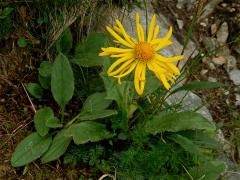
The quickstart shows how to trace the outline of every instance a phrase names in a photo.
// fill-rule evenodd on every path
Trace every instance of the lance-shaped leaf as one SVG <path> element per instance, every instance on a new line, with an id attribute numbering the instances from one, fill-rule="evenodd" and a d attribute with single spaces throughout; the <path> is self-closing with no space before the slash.
<path id="1" fill-rule="evenodd" d="M 17 167 L 23 166 L 27 164 L 32 162 L 37 159 L 40 158 L 41 155 L 46 152 L 50 145 L 52 141 L 52 140 L 51 136 L 46 136 L 42 137 L 37 133 L 33 133 L 28 136 L 22 141 L 18 144 L 12 156 L 11 161 L 12 166 Z"/>
<path id="2" fill-rule="evenodd" d="M 54 114 L 51 108 L 47 107 L 46 107 L 39 109 L 36 113 L 34 117 L 34 124 L 37 131 L 41 136 L 43 136 L 47 135 L 48 131 L 49 131 L 49 127 L 46 126 L 46 122 L 50 119 L 53 119 L 54 118 Z"/>
<path id="3" fill-rule="evenodd" d="M 72 139 L 71 137 L 66 137 L 65 134 L 65 130 L 61 130 L 63 131 L 59 131 L 53 139 L 53 141 L 48 151 L 45 153 L 41 159 L 42 162 L 45 163 L 52 161 L 57 159 L 66 152 L 67 148 L 69 145 Z"/>
<path id="4" fill-rule="evenodd" d="M 67 57 L 60 53 L 58 56 L 57 56 L 52 68 L 51 89 L 53 96 L 56 102 L 62 107 L 67 104 L 70 99 L 72 98 L 74 90 L 74 78 L 72 69 Z"/>
<path id="5" fill-rule="evenodd" d="M 165 131 L 172 132 L 176 132 L 186 130 L 191 130 L 195 129 L 202 130 L 213 130 L 216 128 L 215 127 L 208 119 L 204 118 L 201 114 L 193 112 L 176 112 L 172 113 L 166 113 L 158 116 L 154 116 L 152 119 L 147 121 L 145 125 L 145 131 L 152 134 L 160 133 Z"/>
<path id="6" fill-rule="evenodd" d="M 73 137 L 75 144 L 84 144 L 88 142 L 95 142 L 106 139 L 110 138 L 114 135 L 113 134 L 109 132 L 106 128 L 104 124 L 99 123 L 91 121 L 86 121 L 80 123 L 71 125 L 66 131 L 65 135 L 69 137 Z"/>

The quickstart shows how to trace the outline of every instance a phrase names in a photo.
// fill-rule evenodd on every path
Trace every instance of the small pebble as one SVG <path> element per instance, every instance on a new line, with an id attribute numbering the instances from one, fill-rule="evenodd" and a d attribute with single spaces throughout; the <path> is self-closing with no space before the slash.
<path id="1" fill-rule="evenodd" d="M 225 68 L 228 73 L 231 69 L 232 70 L 236 68 L 237 61 L 235 57 L 230 55 L 228 56 L 226 56 L 226 61 L 227 59 L 226 63 Z"/>
<path id="2" fill-rule="evenodd" d="M 220 56 L 212 58 L 212 60 L 214 63 L 214 64 L 218 65 L 222 65 L 226 63 L 226 59 L 222 56 Z"/>
<path id="3" fill-rule="evenodd" d="M 211 27 L 211 33 L 212 35 L 216 33 L 217 31 L 217 24 L 212 24 Z"/>
<path id="4" fill-rule="evenodd" d="M 179 29 L 182 29 L 184 25 L 183 21 L 179 19 L 177 19 L 177 22 Z"/>
<path id="5" fill-rule="evenodd" d="M 226 42 L 228 38 L 229 33 L 228 26 L 227 22 L 223 22 L 218 31 L 216 35 L 217 35 L 217 38 L 218 42 L 223 44 L 226 43 Z"/>
<path id="6" fill-rule="evenodd" d="M 224 93 L 225 96 L 226 94 L 226 96 L 230 94 L 230 93 L 227 89 Z"/>
<path id="7" fill-rule="evenodd" d="M 204 27 L 208 26 L 207 25 L 205 22 L 201 22 L 200 25 Z"/>
<path id="8" fill-rule="evenodd" d="M 240 70 L 238 69 L 233 69 L 235 70 L 231 70 L 229 73 L 230 78 L 233 82 L 235 85 L 240 85 Z"/>
<path id="9" fill-rule="evenodd" d="M 227 8 L 227 3 L 222 3 L 221 6 L 225 8 L 226 6 Z"/>
<path id="10" fill-rule="evenodd" d="M 209 63 L 208 65 L 211 70 L 215 70 L 216 68 L 214 64 L 213 63 Z"/>
<path id="11" fill-rule="evenodd" d="M 217 82 L 217 79 L 213 77 L 208 77 L 208 81 L 211 82 Z"/>
<path id="12" fill-rule="evenodd" d="M 202 69 L 200 73 L 202 76 L 206 75 L 207 74 L 209 70 L 207 69 Z"/>
<path id="13" fill-rule="evenodd" d="M 236 98 L 235 106 L 236 104 L 236 106 L 240 106 L 240 94 L 235 94 Z"/>

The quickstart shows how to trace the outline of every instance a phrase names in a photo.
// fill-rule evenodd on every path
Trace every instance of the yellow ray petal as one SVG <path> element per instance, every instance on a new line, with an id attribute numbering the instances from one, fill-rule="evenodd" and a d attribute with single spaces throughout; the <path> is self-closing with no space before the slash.
<path id="1" fill-rule="evenodd" d="M 156 15 L 153 15 L 153 16 L 150 23 L 148 35 L 147 40 L 147 42 L 150 42 L 152 40 L 154 29 L 156 19 Z"/>
<path id="2" fill-rule="evenodd" d="M 131 63 L 127 71 L 124 72 L 119 75 L 114 76 L 114 77 L 119 78 L 121 78 L 128 75 L 130 73 L 131 73 L 136 66 L 137 62 L 133 62 L 132 65 Z"/>
<path id="3" fill-rule="evenodd" d="M 170 46 L 172 43 L 172 41 L 164 39 L 162 41 L 158 41 L 160 42 L 156 45 L 158 46 L 155 45 L 154 50 L 157 51 L 164 47 Z"/>
<path id="4" fill-rule="evenodd" d="M 160 68 L 158 64 L 153 61 L 154 62 L 149 62 L 147 65 L 150 70 L 153 71 L 157 78 L 163 83 L 164 87 L 168 90 L 170 89 L 170 85 L 167 80 L 164 72 L 162 68 L 161 67 Z"/>
<path id="5" fill-rule="evenodd" d="M 133 46 L 123 39 L 115 32 L 114 33 L 114 29 L 113 31 L 110 27 L 107 26 L 107 30 L 110 34 L 116 38 L 116 40 L 117 40 L 122 44 L 128 47 L 133 48 Z"/>
<path id="6" fill-rule="evenodd" d="M 145 81 L 146 77 L 145 78 L 146 74 L 146 64 L 144 64 L 142 70 L 140 77 L 140 94 L 142 94 L 144 90 L 145 85 Z"/>
<path id="7" fill-rule="evenodd" d="M 138 13 L 136 13 L 136 30 L 139 42 L 140 40 L 141 42 L 141 33 L 139 25 L 140 18 Z"/>
<path id="8" fill-rule="evenodd" d="M 118 59 L 120 60 L 115 61 L 109 68 L 107 72 L 108 74 L 108 76 L 114 76 L 118 74 L 123 71 L 126 67 L 134 61 L 134 59 L 126 60 L 128 61 L 124 60 Z M 114 71 L 114 70 L 117 66 L 121 64 L 122 63 L 123 63 L 119 68 Z"/>
<path id="9" fill-rule="evenodd" d="M 113 47 L 109 47 L 107 48 L 102 48 L 103 51 L 107 53 L 109 53 L 109 55 L 112 54 L 124 53 L 133 52 L 133 49 L 129 49 L 117 48 Z"/>
<path id="10" fill-rule="evenodd" d="M 133 47 L 135 45 L 134 42 L 131 41 L 130 37 L 126 32 L 123 26 L 119 20 L 116 20 L 116 22 L 122 34 L 128 43 L 132 45 Z"/>
<path id="11" fill-rule="evenodd" d="M 163 62 L 169 63 L 178 61 L 183 59 L 185 57 L 182 55 L 171 57 L 165 57 L 161 55 L 157 54 L 155 54 L 155 60 L 157 60 Z"/>
<path id="12" fill-rule="evenodd" d="M 172 33 L 173 29 L 171 25 L 168 32 L 163 38 L 166 39 L 170 39 L 171 35 L 172 37 Z"/>
<path id="13" fill-rule="evenodd" d="M 161 74 L 159 74 L 159 76 L 164 86 L 167 90 L 169 90 L 171 86 L 170 85 L 167 80 L 165 75 Z"/>
<path id="14" fill-rule="evenodd" d="M 174 64 L 170 63 L 164 63 L 175 73 L 173 74 L 180 75 L 180 71 Z"/>
<path id="15" fill-rule="evenodd" d="M 134 78 L 134 84 L 136 91 L 138 94 L 139 95 L 143 94 L 142 93 L 142 91 L 141 91 L 139 83 L 140 83 L 140 75 L 142 66 L 143 65 L 139 62 L 136 66 Z"/>
<path id="16" fill-rule="evenodd" d="M 143 25 L 139 24 L 140 33 L 141 37 L 141 40 L 139 41 L 145 41 L 144 31 L 142 26 Z"/>
<path id="17" fill-rule="evenodd" d="M 160 29 L 158 25 L 157 25 L 154 30 L 153 39 L 156 39 L 158 35 Z"/>
<path id="18" fill-rule="evenodd" d="M 129 52 L 125 52 L 127 53 L 116 54 L 109 56 L 114 58 L 118 57 L 131 56 L 133 57 L 133 53 Z"/>
<path id="19" fill-rule="evenodd" d="M 119 27 L 115 26 L 113 28 L 117 33 L 121 34 L 121 31 Z"/>

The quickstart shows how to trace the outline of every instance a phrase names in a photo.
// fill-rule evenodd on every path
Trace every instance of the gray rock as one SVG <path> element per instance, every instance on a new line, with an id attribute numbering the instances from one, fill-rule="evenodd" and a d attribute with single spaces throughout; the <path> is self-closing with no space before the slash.
<path id="1" fill-rule="evenodd" d="M 208 77 L 208 81 L 213 82 L 217 82 L 217 79 L 213 77 Z"/>
<path id="2" fill-rule="evenodd" d="M 231 52 L 227 45 L 225 45 L 217 49 L 216 54 L 216 56 L 224 56 L 225 57 L 230 55 L 231 53 Z"/>
<path id="3" fill-rule="evenodd" d="M 184 25 L 183 21 L 179 19 L 177 19 L 177 22 L 179 29 L 182 29 Z"/>
<path id="4" fill-rule="evenodd" d="M 172 105 L 175 105 L 180 103 L 181 101 L 181 105 L 183 109 L 183 110 L 187 111 L 192 110 L 192 111 L 197 109 L 196 113 L 197 112 L 201 114 L 210 121 L 212 121 L 212 117 L 208 109 L 204 106 L 203 105 L 201 98 L 195 94 L 191 92 L 185 91 L 180 91 L 176 93 L 167 98 L 167 102 Z"/>
<path id="5" fill-rule="evenodd" d="M 204 7 L 202 15 L 200 16 L 198 20 L 201 21 L 203 19 L 204 19 L 213 12 L 215 8 L 219 3 L 223 1 L 224 0 L 210 0 L 212 1 L 208 1 L 210 2 Z"/>
<path id="6" fill-rule="evenodd" d="M 203 44 L 205 48 L 209 51 L 213 51 L 220 46 L 219 45 L 219 44 L 217 40 L 216 39 L 216 38 L 207 37 L 203 37 Z"/>
<path id="7" fill-rule="evenodd" d="M 233 69 L 235 70 L 231 70 L 229 73 L 230 78 L 233 82 L 235 85 L 240 85 L 240 70 L 238 69 Z"/>
<path id="8" fill-rule="evenodd" d="M 186 5 L 187 9 L 188 10 L 189 10 L 193 8 L 194 4 L 196 1 L 197 0 L 178 0 L 176 7 L 179 9 L 183 9 Z"/>
<path id="9" fill-rule="evenodd" d="M 212 63 L 210 62 L 208 63 L 209 69 L 214 70 L 216 69 L 216 66 Z"/>
<path id="10" fill-rule="evenodd" d="M 239 55 L 240 53 L 240 41 L 234 45 L 233 48 Z"/>
<path id="11" fill-rule="evenodd" d="M 217 35 L 217 39 L 219 43 L 224 44 L 225 44 L 228 38 L 229 34 L 228 26 L 227 22 L 223 22 L 223 23 L 220 27 L 216 35 Z"/>
<path id="12" fill-rule="evenodd" d="M 226 60 L 226 65 L 224 66 L 227 72 L 231 72 L 229 71 L 232 70 L 236 68 L 236 64 L 237 62 L 235 57 L 230 55 L 231 56 L 227 56 L 225 57 L 227 61 Z"/>
<path id="13" fill-rule="evenodd" d="M 212 24 L 211 27 L 211 34 L 214 35 L 217 31 L 217 24 Z"/>
<path id="14" fill-rule="evenodd" d="M 240 94 L 235 94 L 236 98 L 235 106 L 236 104 L 236 106 L 240 106 Z"/>

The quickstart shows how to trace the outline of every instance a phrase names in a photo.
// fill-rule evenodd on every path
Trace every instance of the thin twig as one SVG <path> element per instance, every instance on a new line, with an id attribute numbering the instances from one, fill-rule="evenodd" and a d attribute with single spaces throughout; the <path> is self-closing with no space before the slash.
<path id="1" fill-rule="evenodd" d="M 25 87 L 23 83 L 21 81 L 21 84 L 26 94 L 31 105 L 34 112 L 35 114 L 36 112 L 36 110 L 34 105 Z"/>

